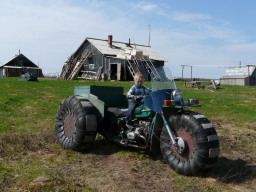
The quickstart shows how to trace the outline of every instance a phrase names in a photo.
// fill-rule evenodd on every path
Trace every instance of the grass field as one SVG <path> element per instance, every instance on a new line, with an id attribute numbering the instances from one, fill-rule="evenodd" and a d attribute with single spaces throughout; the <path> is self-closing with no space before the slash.
<path id="1" fill-rule="evenodd" d="M 123 191 L 225 191 L 255 191 L 256 185 L 256 87 L 231 86 L 221 85 L 221 89 L 194 89 L 190 87 L 184 87 L 183 82 L 176 82 L 178 88 L 182 90 L 185 101 L 189 98 L 198 98 L 202 107 L 190 109 L 205 115 L 214 125 L 219 136 L 221 149 L 219 159 L 215 167 L 206 175 L 195 177 L 189 177 L 180 175 L 171 170 L 166 163 L 162 160 L 161 155 L 153 156 L 146 151 L 120 147 L 98 135 L 93 149 L 86 153 L 80 153 L 72 151 L 67 151 L 60 148 L 55 138 L 54 127 L 56 113 L 61 101 L 68 96 L 73 95 L 73 86 L 79 85 L 123 86 L 125 94 L 134 82 L 103 82 L 79 80 L 69 81 L 39 79 L 39 82 L 33 82 L 17 81 L 17 78 L 0 78 L 0 191 Z M 150 87 L 149 82 L 145 82 L 146 87 Z"/>

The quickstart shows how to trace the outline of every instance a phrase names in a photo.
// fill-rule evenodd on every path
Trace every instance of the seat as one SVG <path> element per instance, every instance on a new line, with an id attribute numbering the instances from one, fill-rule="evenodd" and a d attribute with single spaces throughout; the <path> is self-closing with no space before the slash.
<path id="1" fill-rule="evenodd" d="M 117 117 L 122 117 L 126 116 L 128 109 L 129 108 L 114 107 L 109 107 L 108 106 L 107 111 L 112 113 Z M 135 114 L 141 114 L 142 112 L 142 110 L 140 109 L 136 109 L 134 113 Z"/>
<path id="2" fill-rule="evenodd" d="M 126 116 L 128 109 L 128 108 L 113 107 L 109 107 L 108 106 L 107 111 L 112 113 L 117 117 L 121 117 Z"/>

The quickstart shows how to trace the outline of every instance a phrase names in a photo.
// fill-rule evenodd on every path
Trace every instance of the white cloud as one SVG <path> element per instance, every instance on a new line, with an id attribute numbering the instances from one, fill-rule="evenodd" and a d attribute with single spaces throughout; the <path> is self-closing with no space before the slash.
<path id="1" fill-rule="evenodd" d="M 157 9 L 157 5 L 155 4 L 150 3 L 143 1 L 141 2 L 136 5 L 136 7 L 145 11 L 151 11 L 155 9 L 156 7 Z"/>
<path id="2" fill-rule="evenodd" d="M 133 23 L 129 23 L 125 16 L 120 15 L 117 17 L 109 17 L 108 7 L 102 6 L 97 2 L 93 3 L 89 3 L 84 6 L 80 6 L 69 4 L 65 1 L 47 1 L 47 3 L 34 1 L 14 1 L 10 2 L 0 2 L 0 6 L 4 11 L 0 12 L 0 21 L 4 21 L 1 25 L 2 30 L 0 37 L 1 44 L 0 45 L 0 62 L 6 62 L 20 50 L 29 58 L 36 63 L 39 61 L 44 73 L 55 72 L 60 72 L 63 65 L 66 60 L 78 47 L 86 37 L 101 38 L 106 39 L 108 34 L 113 34 L 115 39 L 113 40 L 118 40 L 118 37 L 128 39 L 130 31 L 133 31 L 136 37 L 136 30 L 131 30 L 137 28 Z M 129 25 L 130 30 L 126 30 Z M 13 10 L 10 13 L 9 9 Z M 96 10 L 92 8 L 98 8 Z"/>
<path id="3" fill-rule="evenodd" d="M 30 59 L 36 63 L 40 62 L 40 67 L 42 67 L 44 73 L 60 72 L 65 61 L 78 47 L 83 41 L 87 37 L 103 39 L 107 39 L 107 35 L 112 34 L 115 41 L 128 41 L 128 38 L 134 39 L 136 43 L 147 45 L 148 41 L 148 24 L 151 24 L 151 46 L 169 61 L 167 64 L 173 66 L 174 76 L 179 76 L 180 72 L 180 65 L 184 64 L 193 65 L 226 65 L 233 64 L 240 60 L 247 63 L 256 61 L 253 57 L 256 47 L 255 43 L 247 43 L 247 37 L 231 27 L 229 22 L 224 20 L 219 20 L 210 15 L 206 14 L 179 11 L 168 9 L 162 4 L 153 2 L 143 1 L 136 5 L 122 1 L 103 1 L 99 0 L 95 1 L 84 0 L 79 1 L 61 0 L 52 1 L 50 0 L 13 0 L 11 1 L 0 1 L 0 5 L 1 9 L 0 16 L 1 29 L 0 34 L 0 62 L 8 61 L 10 57 L 17 53 L 19 48 Z"/>
<path id="4" fill-rule="evenodd" d="M 199 20 L 211 20 L 212 18 L 211 16 L 203 14 L 193 13 L 183 12 L 177 11 L 173 11 L 171 15 L 172 19 L 180 22 L 187 22 L 191 23 Z"/>
<path id="5" fill-rule="evenodd" d="M 189 43 L 192 40 L 200 41 L 204 40 L 210 40 L 214 41 L 209 43 L 216 43 L 218 42 L 222 44 L 227 43 L 240 43 L 246 40 L 247 38 L 248 37 L 242 35 L 239 31 L 231 27 L 229 22 L 222 19 L 218 19 L 211 16 L 211 15 L 189 12 L 174 11 L 170 14 L 169 19 L 175 21 L 175 23 L 179 24 L 180 23 L 188 23 L 181 26 L 183 26 L 183 27 L 180 31 L 178 28 L 178 32 L 184 33 L 190 35 L 190 39 Z"/>
<path id="6" fill-rule="evenodd" d="M 247 52 L 255 53 L 256 51 L 256 43 L 247 43 L 245 44 L 237 44 L 227 45 L 223 47 L 223 50 L 226 50 L 234 52 L 245 52 L 249 53 Z"/>

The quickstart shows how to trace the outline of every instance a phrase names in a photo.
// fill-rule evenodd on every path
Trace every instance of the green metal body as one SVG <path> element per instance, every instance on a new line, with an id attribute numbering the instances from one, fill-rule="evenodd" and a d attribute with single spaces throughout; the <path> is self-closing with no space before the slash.
<path id="1" fill-rule="evenodd" d="M 93 85 L 91 86 L 75 86 L 74 89 L 74 95 L 79 96 L 77 95 L 82 96 L 89 100 L 97 109 L 99 111 L 98 118 L 99 120 L 103 120 L 105 115 L 105 110 L 109 107 L 124 107 L 124 108 L 128 107 L 128 100 L 124 94 L 123 93 L 123 87 L 118 87 L 98 86 Z M 146 106 L 145 105 L 141 105 L 136 109 L 140 109 L 142 113 L 134 115 L 138 118 L 154 117 L 155 113 Z"/>
<path id="2" fill-rule="evenodd" d="M 126 119 L 126 116 L 120 117 L 116 117 L 108 112 L 107 111 L 107 107 L 128 108 L 128 101 L 127 97 L 123 93 L 123 87 L 119 87 L 97 86 L 94 85 L 90 86 L 74 86 L 74 96 L 81 96 L 90 101 L 97 110 L 97 114 L 96 112 L 98 123 L 104 122 L 102 121 L 105 120 L 103 127 L 106 126 L 105 128 L 111 133 L 113 133 L 118 121 Z M 135 118 L 148 120 L 151 119 L 150 127 L 149 128 L 147 138 L 148 141 L 151 141 L 150 150 L 154 153 L 159 151 L 159 140 L 157 137 L 153 137 L 154 133 L 160 134 L 161 129 L 164 125 L 167 128 L 174 144 L 175 142 L 171 132 L 166 119 L 172 115 L 180 110 L 186 110 L 187 107 L 196 107 L 201 105 L 182 105 L 162 106 L 161 112 L 155 112 L 148 107 L 144 104 L 142 104 L 135 109 L 142 111 L 139 114 L 135 113 Z"/>
<path id="3" fill-rule="evenodd" d="M 142 113 L 138 114 L 135 114 L 135 117 L 138 118 L 139 118 L 154 117 L 155 113 L 156 112 L 154 112 L 146 106 L 144 104 L 142 105 L 141 105 L 135 109 L 138 110 L 138 109 L 141 110 Z"/>
<path id="4" fill-rule="evenodd" d="M 105 115 L 105 110 L 109 107 L 121 107 L 125 108 L 128 107 L 128 101 L 127 97 L 123 93 L 123 87 L 117 87 L 101 86 L 91 85 L 89 86 L 75 86 L 74 89 L 74 95 L 77 95 L 82 96 L 89 100 L 97 109 L 99 112 L 98 117 L 99 115 L 98 120 L 103 120 Z M 154 117 L 155 113 L 146 106 L 145 105 L 141 105 L 136 109 L 141 109 L 142 113 L 140 114 L 136 114 L 135 117 L 139 118 L 148 117 Z M 168 106 L 167 108 L 171 107 L 172 108 L 180 109 L 184 109 L 188 107 L 197 107 L 201 105 L 185 105 L 183 106 L 175 105 L 173 106 Z M 165 108 L 165 106 L 162 107 Z"/>
<path id="5" fill-rule="evenodd" d="M 74 89 L 74 95 L 77 95 L 82 96 L 89 100 L 98 110 L 99 112 L 98 117 L 99 115 L 98 120 L 103 120 L 105 115 L 105 110 L 109 107 L 128 107 L 128 102 L 126 97 L 123 93 L 123 87 L 118 87 L 98 86 L 92 85 L 90 86 L 75 86 Z"/>

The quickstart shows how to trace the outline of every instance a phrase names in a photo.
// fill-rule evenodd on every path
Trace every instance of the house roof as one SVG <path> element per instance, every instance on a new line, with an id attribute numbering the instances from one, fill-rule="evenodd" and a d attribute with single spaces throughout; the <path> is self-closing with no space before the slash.
<path id="1" fill-rule="evenodd" d="M 15 68 L 20 67 L 18 68 L 27 67 L 33 68 L 37 68 L 39 67 L 25 56 L 22 54 L 18 54 L 20 55 L 17 55 L 13 58 L 1 66 L 0 67 L 10 67 Z M 20 61 L 22 62 L 17 62 Z"/>
<path id="2" fill-rule="evenodd" d="M 149 46 L 133 44 L 130 44 L 122 42 L 112 41 L 112 46 L 109 46 L 108 44 L 108 40 L 104 40 L 91 38 L 86 38 L 86 39 L 83 43 L 79 48 L 87 41 L 89 42 L 99 50 L 102 54 L 106 55 L 110 55 L 114 56 L 118 58 L 124 59 L 125 57 L 125 52 L 128 50 L 135 49 L 143 52 L 143 55 L 148 55 L 150 59 L 164 61 L 166 61 L 166 59 L 157 52 L 154 50 Z"/>
<path id="3" fill-rule="evenodd" d="M 251 76 L 255 70 L 256 66 L 240 66 L 238 67 L 228 67 L 228 68 L 225 72 L 223 76 L 221 77 L 222 79 L 225 78 L 244 78 L 248 77 L 249 74 Z M 249 69 L 249 73 L 248 75 L 248 71 Z"/>

